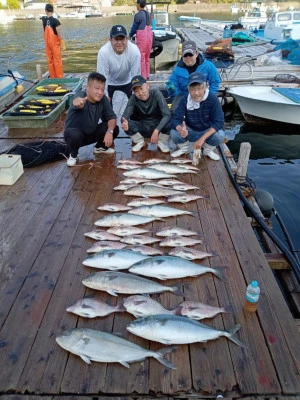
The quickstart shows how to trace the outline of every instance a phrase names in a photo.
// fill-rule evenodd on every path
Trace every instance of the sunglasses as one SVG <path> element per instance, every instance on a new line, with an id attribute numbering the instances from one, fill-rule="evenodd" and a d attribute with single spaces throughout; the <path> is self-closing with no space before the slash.
<path id="1" fill-rule="evenodd" d="M 195 55 L 191 53 L 186 53 L 188 54 L 183 55 L 184 59 L 186 57 L 192 57 Z"/>

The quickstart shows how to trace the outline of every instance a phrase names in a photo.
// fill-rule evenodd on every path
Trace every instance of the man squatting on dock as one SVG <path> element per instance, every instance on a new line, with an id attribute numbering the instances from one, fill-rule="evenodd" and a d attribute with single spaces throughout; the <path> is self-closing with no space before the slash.
<path id="1" fill-rule="evenodd" d="M 168 144 L 169 138 L 171 114 L 163 95 L 159 89 L 150 89 L 149 84 L 143 76 L 137 75 L 131 80 L 133 94 L 130 98 L 122 118 L 122 127 L 126 134 L 131 137 L 135 144 L 132 148 L 133 153 L 140 151 L 145 144 L 144 138 L 150 138 L 151 143 L 156 144 L 162 152 L 167 153 L 170 151 Z"/>
<path id="2" fill-rule="evenodd" d="M 101 74 L 94 72 L 88 76 L 86 91 L 81 91 L 73 101 L 73 103 L 68 111 L 67 117 L 65 123 L 64 137 L 68 147 L 70 154 L 67 165 L 71 167 L 76 165 L 79 148 L 96 142 L 93 152 L 97 154 L 103 153 L 110 154 L 116 153 L 114 149 L 110 147 L 113 143 L 113 140 L 119 135 L 119 128 L 116 124 L 116 116 L 108 99 L 104 94 L 106 78 Z"/>

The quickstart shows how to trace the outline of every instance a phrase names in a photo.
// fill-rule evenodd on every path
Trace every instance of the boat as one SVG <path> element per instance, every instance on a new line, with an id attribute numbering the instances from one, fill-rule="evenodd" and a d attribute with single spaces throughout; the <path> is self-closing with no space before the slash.
<path id="1" fill-rule="evenodd" d="M 200 17 L 196 17 L 194 13 L 194 16 L 179 16 L 178 19 L 180 21 L 198 22 L 202 21 Z"/>
<path id="2" fill-rule="evenodd" d="M 257 118 L 261 118 L 272 121 L 275 121 L 300 125 L 300 88 L 296 87 L 255 86 L 248 85 L 230 88 L 229 92 L 236 100 L 246 120 L 253 116 Z"/>
<path id="3" fill-rule="evenodd" d="M 65 13 L 59 14 L 59 18 L 64 19 L 82 19 L 86 18 L 86 12 L 73 11 L 75 12 Z"/>
<path id="4" fill-rule="evenodd" d="M 251 11 L 247 13 L 242 17 L 241 17 L 237 20 L 242 24 L 244 28 L 251 29 L 255 29 L 255 28 L 259 29 L 265 26 L 266 23 L 268 18 L 266 12 L 263 8 L 259 7 L 254 7 Z"/>
<path id="5" fill-rule="evenodd" d="M 0 73 L 0 110 L 2 110 L 6 108 L 6 107 L 10 102 L 10 98 L 14 96 L 15 90 L 18 84 L 23 82 L 24 76 L 23 76 L 17 71 L 9 71 L 12 73 Z"/>
<path id="6" fill-rule="evenodd" d="M 268 18 L 264 28 L 263 34 L 263 38 L 278 41 L 284 41 L 290 38 L 296 40 L 300 40 L 300 11 L 292 11 L 289 10 L 281 12 L 275 12 L 271 14 Z"/>

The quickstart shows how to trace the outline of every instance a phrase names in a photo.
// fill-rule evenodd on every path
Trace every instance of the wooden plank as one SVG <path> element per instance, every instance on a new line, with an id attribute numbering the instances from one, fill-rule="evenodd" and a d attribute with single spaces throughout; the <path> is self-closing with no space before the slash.
<path id="1" fill-rule="evenodd" d="M 265 257 L 268 263 L 272 269 L 291 269 L 291 268 L 285 257 L 281 254 L 267 253 L 265 253 Z"/>
<path id="2" fill-rule="evenodd" d="M 220 202 L 220 206 L 233 241 L 233 245 L 236 251 L 247 283 L 253 279 L 257 279 L 261 285 L 262 294 L 257 314 L 265 336 L 266 342 L 275 365 L 278 376 L 283 393 L 294 393 L 300 390 L 300 382 L 296 377 L 299 372 L 300 349 L 299 340 L 293 319 L 281 294 L 277 284 L 266 262 L 261 259 L 261 250 L 254 235 L 246 233 L 247 222 L 244 214 L 234 212 L 235 208 L 240 206 L 240 202 L 234 193 L 234 188 L 228 184 L 225 186 L 215 186 Z M 223 183 L 229 180 L 227 174 L 220 163 L 214 163 L 210 169 L 211 178 L 214 183 L 219 175 Z M 261 375 L 257 377 L 262 383 L 273 386 L 277 380 L 270 379 L 263 370 Z M 256 316 L 250 317 L 251 325 L 247 324 L 250 333 L 254 327 L 253 323 Z M 253 354 L 257 354 L 257 361 L 261 363 L 260 356 L 262 352 L 251 350 L 252 358 Z M 228 208 L 228 200 L 232 207 Z M 253 339 L 248 343 L 252 346 Z M 253 343 L 255 347 L 259 343 Z M 263 363 L 263 369 L 265 369 L 265 363 Z M 294 371 L 290 374 L 286 371 Z M 255 391 L 261 394 L 262 391 Z M 259 264 L 260 268 L 256 268 Z"/>

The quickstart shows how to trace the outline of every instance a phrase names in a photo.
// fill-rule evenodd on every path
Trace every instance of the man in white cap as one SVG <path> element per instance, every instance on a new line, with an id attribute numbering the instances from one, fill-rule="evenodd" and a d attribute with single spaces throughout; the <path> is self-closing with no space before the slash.
<path id="1" fill-rule="evenodd" d="M 219 101 L 216 95 L 209 92 L 204 75 L 198 72 L 194 72 L 189 76 L 188 83 L 188 94 L 183 96 L 172 117 L 171 123 L 172 127 L 170 135 L 174 142 L 180 148 L 171 154 L 172 157 L 178 157 L 189 152 L 189 143 L 194 142 L 194 150 L 203 148 L 203 155 L 207 156 L 213 160 L 219 160 L 220 158 L 213 150 L 225 139 L 225 134 L 223 130 L 224 120 L 224 115 Z"/>
<path id="2" fill-rule="evenodd" d="M 97 64 L 97 72 L 105 76 L 107 80 L 105 91 L 105 93 L 111 101 L 114 93 L 116 90 L 124 92 L 128 98 L 132 95 L 131 85 L 131 81 L 134 76 L 141 73 L 141 55 L 137 46 L 129 41 L 128 42 L 127 32 L 124 26 L 120 25 L 115 25 L 111 28 L 110 35 L 110 40 L 102 47 L 100 49 L 98 53 Z"/>

